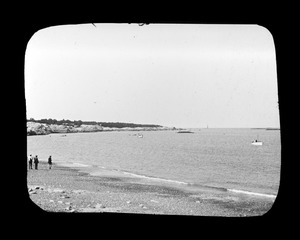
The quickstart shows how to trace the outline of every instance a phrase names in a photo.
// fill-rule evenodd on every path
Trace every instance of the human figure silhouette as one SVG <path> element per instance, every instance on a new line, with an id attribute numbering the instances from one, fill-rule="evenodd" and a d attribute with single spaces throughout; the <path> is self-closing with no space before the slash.
<path id="1" fill-rule="evenodd" d="M 37 154 L 34 158 L 34 161 L 35 169 L 38 170 L 38 164 L 39 162 Z"/>

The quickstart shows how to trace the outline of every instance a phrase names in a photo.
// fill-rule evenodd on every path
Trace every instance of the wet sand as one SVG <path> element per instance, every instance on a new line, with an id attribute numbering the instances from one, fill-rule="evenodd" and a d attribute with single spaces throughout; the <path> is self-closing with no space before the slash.
<path id="1" fill-rule="evenodd" d="M 206 190 L 198 191 L 187 191 L 180 187 L 180 185 L 163 183 L 131 176 L 125 176 L 120 174 L 102 170 L 102 171 L 87 168 L 83 166 L 66 166 L 54 165 L 50 171 L 46 162 L 40 162 L 38 170 L 28 170 L 27 177 L 27 181 L 29 197 L 37 206 L 47 212 L 66 212 L 70 213 L 91 212 L 105 212 L 139 214 L 166 215 L 185 215 L 208 216 L 230 216 L 228 217 L 260 216 L 264 214 L 271 208 L 274 201 L 269 199 L 255 196 L 250 197 L 242 194 L 225 192 L 214 192 Z"/>

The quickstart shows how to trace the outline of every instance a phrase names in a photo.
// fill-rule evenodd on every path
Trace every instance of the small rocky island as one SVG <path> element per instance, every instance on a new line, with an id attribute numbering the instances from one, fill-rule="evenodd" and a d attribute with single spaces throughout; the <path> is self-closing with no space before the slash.
<path id="1" fill-rule="evenodd" d="M 170 130 L 176 130 L 176 127 L 171 128 L 158 125 L 150 124 L 137 124 L 131 123 L 109 122 L 82 121 L 80 120 L 76 121 L 64 120 L 46 119 L 36 120 L 32 119 L 27 120 L 27 136 L 36 135 L 45 135 L 53 133 L 72 133 L 89 132 L 112 131 L 147 131 Z"/>
<path id="2" fill-rule="evenodd" d="M 176 133 L 194 133 L 194 132 L 187 130 L 180 130 Z"/>

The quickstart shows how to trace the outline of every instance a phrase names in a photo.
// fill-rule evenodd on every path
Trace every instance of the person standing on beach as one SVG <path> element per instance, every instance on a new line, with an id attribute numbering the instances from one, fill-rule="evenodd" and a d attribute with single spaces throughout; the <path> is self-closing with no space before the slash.
<path id="1" fill-rule="evenodd" d="M 53 168 L 52 167 L 52 159 L 51 154 L 48 159 L 49 169 Z"/>
<path id="2" fill-rule="evenodd" d="M 38 158 L 37 154 L 34 158 L 35 169 L 38 170 L 38 166 L 39 160 L 38 162 Z"/>
<path id="3" fill-rule="evenodd" d="M 32 166 L 33 158 L 31 154 L 30 155 L 28 158 L 29 165 L 29 169 L 32 169 Z"/>

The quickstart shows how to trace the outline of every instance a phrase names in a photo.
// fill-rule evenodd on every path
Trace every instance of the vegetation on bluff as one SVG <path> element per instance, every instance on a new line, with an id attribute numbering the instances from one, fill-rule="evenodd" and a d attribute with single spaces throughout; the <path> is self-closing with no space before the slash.
<path id="1" fill-rule="evenodd" d="M 104 122 L 88 121 L 74 120 L 74 121 L 62 119 L 63 120 L 59 120 L 48 118 L 50 119 L 45 119 L 35 120 L 33 117 L 26 121 L 48 124 L 49 125 L 53 124 L 58 125 L 76 126 L 87 125 L 101 125 L 102 127 L 117 128 L 122 128 L 129 127 L 127 128 L 145 127 L 143 128 L 150 127 L 161 127 L 163 126 L 151 124 L 136 124 L 132 123 L 112 122 Z"/>

